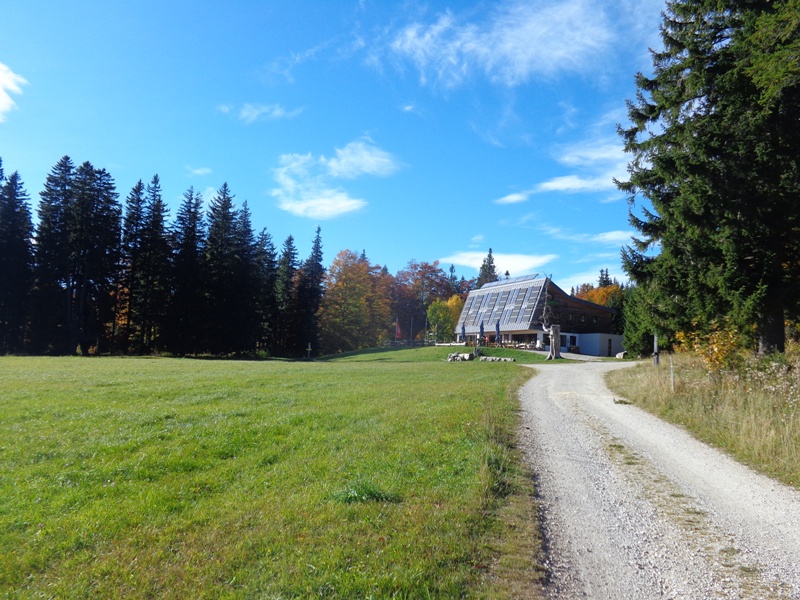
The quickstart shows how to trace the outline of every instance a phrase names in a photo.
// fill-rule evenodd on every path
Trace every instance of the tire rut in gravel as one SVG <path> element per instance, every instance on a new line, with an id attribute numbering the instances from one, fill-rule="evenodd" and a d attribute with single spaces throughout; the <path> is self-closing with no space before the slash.
<path id="1" fill-rule="evenodd" d="M 547 553 L 548 595 L 555 599 L 599 598 L 608 599 L 685 598 L 800 598 L 800 493 L 757 474 L 693 439 L 683 431 L 613 397 L 603 381 L 604 372 L 631 364 L 570 362 L 535 367 L 540 372 L 520 391 L 524 425 L 521 438 L 536 481 Z"/>

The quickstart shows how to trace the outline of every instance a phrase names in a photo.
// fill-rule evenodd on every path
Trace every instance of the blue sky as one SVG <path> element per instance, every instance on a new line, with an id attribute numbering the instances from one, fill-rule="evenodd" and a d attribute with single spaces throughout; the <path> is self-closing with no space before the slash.
<path id="1" fill-rule="evenodd" d="M 546 0 L 469 2 L 346 0 L 291 0 L 210 2 L 25 0 L 5 3 L 0 38 L 0 156 L 7 174 L 18 170 L 35 206 L 46 176 L 63 154 L 107 169 L 113 175 L 122 202 L 139 178 L 146 183 L 157 173 L 173 216 L 184 191 L 192 186 L 208 199 L 226 181 L 239 204 L 247 200 L 256 230 L 266 227 L 278 247 L 292 234 L 302 259 L 308 255 L 316 226 L 321 226 L 326 265 L 340 249 L 365 250 L 370 260 L 396 272 L 411 259 L 455 265 L 458 276 L 473 277 L 491 246 L 498 269 L 513 276 L 546 272 L 563 288 L 596 280 L 601 268 L 623 281 L 618 251 L 631 237 L 626 198 L 613 186 L 612 177 L 625 178 L 626 159 L 615 125 L 626 122 L 625 100 L 635 97 L 634 74 L 652 68 L 648 48 L 659 47 L 658 29 L 663 0 Z"/>

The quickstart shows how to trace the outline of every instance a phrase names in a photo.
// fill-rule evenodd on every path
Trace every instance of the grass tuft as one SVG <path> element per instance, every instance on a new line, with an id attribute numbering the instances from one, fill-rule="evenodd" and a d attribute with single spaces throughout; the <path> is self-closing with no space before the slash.
<path id="1" fill-rule="evenodd" d="M 343 489 L 335 493 L 333 497 L 336 501 L 344 503 L 367 502 L 400 503 L 402 500 L 401 496 L 395 493 L 384 491 L 371 482 L 362 480 L 358 480 Z"/>

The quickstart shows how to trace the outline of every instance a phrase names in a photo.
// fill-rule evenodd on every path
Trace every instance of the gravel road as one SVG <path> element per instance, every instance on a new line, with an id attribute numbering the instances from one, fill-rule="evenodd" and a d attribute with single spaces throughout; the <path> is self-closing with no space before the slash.
<path id="1" fill-rule="evenodd" d="M 549 574 L 547 589 L 550 598 L 559 599 L 740 598 L 800 598 L 800 492 L 751 471 L 720 452 L 697 441 L 681 430 L 613 396 L 602 379 L 605 372 L 631 363 L 563 362 L 534 367 L 540 372 L 521 391 L 524 424 L 522 440 L 535 477 L 540 500 Z"/>

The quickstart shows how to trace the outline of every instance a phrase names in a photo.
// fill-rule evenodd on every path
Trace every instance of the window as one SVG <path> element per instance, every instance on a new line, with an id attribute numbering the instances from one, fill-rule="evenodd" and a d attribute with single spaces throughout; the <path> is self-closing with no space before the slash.
<path id="1" fill-rule="evenodd" d="M 574 314 L 572 313 L 568 313 L 567 318 L 567 323 L 572 324 L 574 319 Z"/>
<path id="2" fill-rule="evenodd" d="M 580 321 L 582 324 L 586 322 L 586 317 L 585 315 L 581 315 Z"/>
<path id="3" fill-rule="evenodd" d="M 592 320 L 593 324 L 596 325 L 598 324 L 598 317 L 596 316 L 594 316 Z"/>

